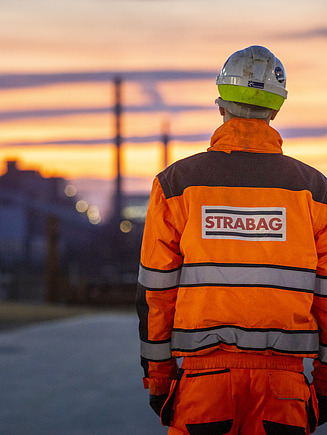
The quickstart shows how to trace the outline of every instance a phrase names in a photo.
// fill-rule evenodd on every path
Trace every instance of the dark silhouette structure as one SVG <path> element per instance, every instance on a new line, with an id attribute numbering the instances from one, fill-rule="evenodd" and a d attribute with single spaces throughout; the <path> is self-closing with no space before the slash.
<path id="1" fill-rule="evenodd" d="M 60 274 L 68 276 L 74 265 L 83 263 L 83 258 L 88 251 L 87 247 L 92 240 L 94 229 L 85 215 L 77 212 L 75 200 L 65 195 L 66 180 L 59 178 L 43 178 L 39 172 L 19 169 L 16 161 L 7 161 L 7 173 L 0 177 L 0 278 L 2 298 L 15 298 L 42 299 L 46 293 L 48 300 L 59 300 L 60 296 L 58 292 Z M 51 262 L 57 264 L 55 270 L 48 267 Z M 47 292 L 43 291 L 47 282 Z M 47 269 L 48 277 L 43 273 Z M 56 282 L 56 291 L 53 290 Z"/>

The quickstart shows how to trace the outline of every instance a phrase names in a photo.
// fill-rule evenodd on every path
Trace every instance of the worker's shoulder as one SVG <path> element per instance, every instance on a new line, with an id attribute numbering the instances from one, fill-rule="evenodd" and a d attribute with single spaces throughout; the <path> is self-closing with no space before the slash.
<path id="1" fill-rule="evenodd" d="M 210 159 L 209 152 L 201 152 L 196 154 L 195 154 L 179 160 L 173 163 L 157 175 L 157 177 L 165 193 L 166 197 L 175 196 L 180 194 L 184 191 L 185 187 L 195 184 L 202 184 L 203 174 L 209 170 L 209 165 Z"/>
<path id="2" fill-rule="evenodd" d="M 166 168 L 163 172 L 164 173 L 169 173 L 176 170 L 182 171 L 185 170 L 190 170 L 195 167 L 193 166 L 201 165 L 206 161 L 210 159 L 211 152 L 203 151 L 205 152 L 200 152 L 176 161 Z"/>
<path id="3" fill-rule="evenodd" d="M 311 174 L 322 178 L 322 179 L 327 181 L 327 180 L 324 174 L 317 169 L 302 161 L 290 156 L 286 155 L 282 155 L 282 159 L 286 161 L 291 165 L 293 165 L 306 172 Z"/>
<path id="4" fill-rule="evenodd" d="M 327 181 L 324 175 L 316 169 L 294 158 L 278 153 L 263 153 L 237 152 L 228 153 L 217 151 L 209 151 L 196 154 L 178 161 L 169 166 L 157 176 L 166 197 L 180 196 L 188 188 L 197 186 L 208 187 L 263 188 L 280 189 L 294 191 L 310 191 L 314 200 L 321 202 L 327 202 Z"/>
<path id="5" fill-rule="evenodd" d="M 289 156 L 283 154 L 282 158 L 285 165 L 284 168 L 290 170 L 289 175 L 296 178 L 298 182 L 302 181 L 305 186 L 307 184 L 312 187 L 308 190 L 317 189 L 322 189 L 325 191 L 327 188 L 327 179 L 324 174 L 317 169 L 299 160 Z"/>

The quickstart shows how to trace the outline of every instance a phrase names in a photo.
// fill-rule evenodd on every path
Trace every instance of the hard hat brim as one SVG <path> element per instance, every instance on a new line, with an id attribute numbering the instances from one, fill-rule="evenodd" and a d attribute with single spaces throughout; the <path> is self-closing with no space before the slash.
<path id="1" fill-rule="evenodd" d="M 276 110 L 280 109 L 283 103 L 285 98 L 283 96 L 260 89 L 252 87 L 248 87 L 236 85 L 224 84 L 219 84 L 218 86 L 219 94 L 223 100 L 241 103 L 250 104 L 262 107 Z"/>

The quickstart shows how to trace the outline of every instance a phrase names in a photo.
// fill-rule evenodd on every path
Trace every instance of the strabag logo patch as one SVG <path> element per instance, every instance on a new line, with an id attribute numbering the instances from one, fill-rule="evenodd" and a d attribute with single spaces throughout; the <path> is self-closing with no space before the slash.
<path id="1" fill-rule="evenodd" d="M 278 207 L 245 208 L 217 206 L 202 206 L 202 237 L 206 239 L 229 239 L 255 241 L 286 241 L 286 208 Z"/>

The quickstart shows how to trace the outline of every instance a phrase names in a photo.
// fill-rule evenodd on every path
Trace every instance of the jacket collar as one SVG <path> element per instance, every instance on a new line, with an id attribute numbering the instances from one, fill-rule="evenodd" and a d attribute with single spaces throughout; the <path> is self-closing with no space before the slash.
<path id="1" fill-rule="evenodd" d="M 207 151 L 223 151 L 229 153 L 232 151 L 240 151 L 258 153 L 283 153 L 282 148 L 282 139 L 278 132 L 267 124 L 264 120 L 256 119 L 232 118 L 217 129 L 214 133 L 211 139 L 211 144 Z"/>

